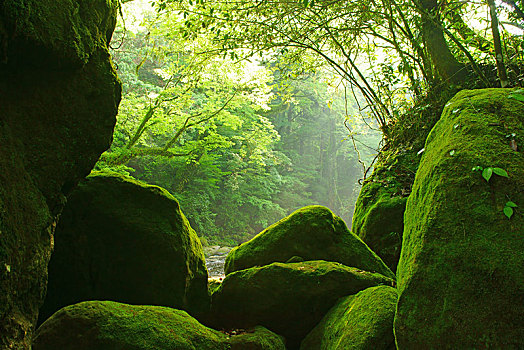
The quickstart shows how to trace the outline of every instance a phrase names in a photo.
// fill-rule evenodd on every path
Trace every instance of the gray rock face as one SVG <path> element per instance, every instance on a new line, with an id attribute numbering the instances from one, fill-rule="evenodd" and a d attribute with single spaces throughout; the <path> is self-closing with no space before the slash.
<path id="1" fill-rule="evenodd" d="M 0 349 L 28 349 L 39 307 L 44 299 L 47 277 L 47 264 L 52 250 L 54 226 L 64 203 L 64 197 L 79 180 L 87 175 L 102 152 L 109 147 L 120 97 L 121 86 L 110 60 L 107 47 L 116 19 L 116 2 L 101 0 L 87 2 L 76 0 L 5 0 L 0 5 Z"/>

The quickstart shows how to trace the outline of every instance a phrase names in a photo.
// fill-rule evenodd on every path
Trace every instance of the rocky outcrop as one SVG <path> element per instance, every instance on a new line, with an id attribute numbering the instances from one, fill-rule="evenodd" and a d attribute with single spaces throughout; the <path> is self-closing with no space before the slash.
<path id="1" fill-rule="evenodd" d="M 407 198 L 403 196 L 396 194 L 397 186 L 385 186 L 385 184 L 373 180 L 381 177 L 380 168 L 376 168 L 371 180 L 365 183 L 362 188 L 355 206 L 355 211 L 353 216 L 352 231 L 368 245 L 387 265 L 392 271 L 396 271 L 401 249 L 402 236 L 404 223 L 403 218 Z"/>
<path id="2" fill-rule="evenodd" d="M 394 284 L 393 280 L 376 273 L 367 272 L 359 269 L 345 266 L 336 262 L 316 261 L 307 261 L 299 263 L 275 263 L 261 267 L 248 268 L 227 275 L 222 284 L 212 295 L 211 313 L 212 317 L 211 324 L 217 327 L 248 327 L 260 324 L 285 337 L 289 349 L 299 348 L 300 342 L 336 302 L 338 298 L 356 293 L 364 289 L 381 284 Z"/>
<path id="3" fill-rule="evenodd" d="M 202 247 L 196 234 L 181 211 L 178 202 L 164 189 L 137 181 L 129 177 L 107 172 L 94 172 L 73 191 L 68 200 L 56 229 L 55 240 L 55 249 L 49 265 L 49 280 L 47 297 L 41 311 L 41 322 L 62 307 L 85 300 L 110 300 L 134 304 L 170 306 L 195 313 L 208 311 L 209 303 L 207 284 L 207 272 Z"/>
<path id="4" fill-rule="evenodd" d="M 520 141 L 524 133 L 524 93 L 503 88 L 459 92 L 447 105 L 440 120 L 429 135 L 411 194 L 407 202 L 402 252 L 397 272 L 398 276 L 399 299 L 394 324 L 397 347 L 403 349 L 485 348 L 504 349 L 524 348 L 524 275 L 522 271 L 524 256 L 524 217 L 520 208 L 524 206 L 524 156 Z"/>
<path id="5" fill-rule="evenodd" d="M 87 175 L 100 155 L 110 145 L 120 94 L 121 87 L 109 57 L 107 46 L 116 21 L 117 1 L 95 0 L 89 2 L 74 0 L 4 0 L 0 5 L 0 349 L 17 349 L 28 348 L 39 307 L 43 301 L 47 277 L 47 264 L 52 250 L 54 226 L 67 194 L 79 180 Z"/>
<path id="6" fill-rule="evenodd" d="M 389 277 L 395 277 L 391 271 L 373 251 L 355 235 L 348 230 L 344 221 L 334 214 L 327 208 L 320 206 L 308 206 L 296 211 L 289 216 L 272 225 L 260 233 L 251 240 L 233 249 L 227 257 L 225 265 L 226 274 L 243 269 L 255 266 L 261 266 L 277 262 L 285 262 L 297 255 L 305 261 L 310 260 L 323 260 L 339 262 L 345 265 L 359 268 L 368 271 L 377 272 Z"/>
<path id="7" fill-rule="evenodd" d="M 162 350 L 236 350 L 246 349 L 259 350 L 286 350 L 282 338 L 262 327 L 257 327 L 239 335 L 230 337 L 224 333 L 205 327 L 184 311 L 158 306 L 136 306 L 107 301 L 89 301 L 69 306 L 60 310 L 44 323 L 36 332 L 33 345 L 33 350 L 53 350 L 57 349 L 68 350 L 119 349 L 147 350 L 151 349 Z"/>
<path id="8" fill-rule="evenodd" d="M 326 315 L 322 320 L 308 335 L 301 343 L 300 350 L 364 350 L 368 349 L 381 350 L 396 350 L 393 332 L 393 322 L 398 294 L 396 289 L 388 286 L 378 286 L 369 288 L 356 294 L 342 298 L 337 303 Z"/>

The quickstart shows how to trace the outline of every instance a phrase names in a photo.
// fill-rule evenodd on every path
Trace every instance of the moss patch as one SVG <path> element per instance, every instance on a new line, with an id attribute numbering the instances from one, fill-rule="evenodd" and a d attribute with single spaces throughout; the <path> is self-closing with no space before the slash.
<path id="1" fill-rule="evenodd" d="M 412 191 L 407 203 L 402 253 L 398 268 L 399 298 L 395 320 L 395 333 L 398 348 L 524 348 L 524 275 L 521 270 L 524 259 L 524 216 L 520 208 L 524 206 L 524 155 L 521 148 L 517 151 L 513 150 L 507 135 L 515 133 L 521 146 L 524 133 L 524 103 L 511 98 L 512 89 L 485 89 L 460 92 L 448 103 L 441 118 L 429 135 Z M 488 184 L 472 167 L 501 167 L 509 173 L 509 178 L 493 175 Z M 508 199 L 519 205 L 510 220 L 502 212 Z"/>
<path id="2" fill-rule="evenodd" d="M 272 225 L 260 233 L 251 240 L 233 249 L 226 258 L 225 267 L 226 274 L 249 267 L 266 265 L 275 262 L 285 262 L 297 255 L 304 260 L 322 260 L 339 262 L 345 265 L 359 268 L 367 271 L 376 272 L 394 278 L 394 275 L 378 256 L 372 251 L 354 234 L 348 230 L 344 221 L 334 214 L 327 208 L 320 206 L 308 206 L 296 211 L 289 216 Z"/>
<path id="3" fill-rule="evenodd" d="M 244 333 L 234 336 L 230 338 L 231 350 L 286 350 L 285 342 L 283 337 L 279 336 L 265 328 L 260 326 L 257 326 L 252 329 Z"/>
<path id="4" fill-rule="evenodd" d="M 54 0 L 5 0 L 0 7 L 6 33 L 0 54 L 3 61 L 13 62 L 13 64 L 58 68 L 77 68 L 86 64 L 98 47 L 106 47 L 109 42 L 116 23 L 116 10 L 119 2 L 115 0 L 93 0 L 89 1 L 69 0 L 58 1 Z"/>
<path id="5" fill-rule="evenodd" d="M 403 216 L 407 199 L 401 195 L 397 194 L 389 188 L 378 182 L 368 181 L 363 187 L 359 195 L 356 205 L 353 217 L 352 230 L 357 235 L 375 252 L 379 255 L 392 271 L 396 271 L 396 268 L 400 254 L 403 228 Z M 375 174 L 375 178 L 379 176 Z"/>
<path id="6" fill-rule="evenodd" d="M 262 327 L 257 327 L 248 334 L 230 337 L 225 334 L 204 326 L 185 312 L 180 310 L 156 306 L 136 306 L 107 301 L 89 301 L 69 306 L 58 311 L 37 330 L 33 343 L 33 350 L 52 350 L 57 349 L 70 350 L 114 350 L 119 349 L 148 350 L 152 349 L 165 350 L 218 350 L 241 349 L 266 350 L 285 350 L 282 339 L 278 336 Z"/>
<path id="7" fill-rule="evenodd" d="M 299 263 L 275 263 L 261 267 L 251 268 L 232 273 L 227 276 L 218 290 L 212 295 L 212 323 L 218 327 L 248 327 L 260 324 L 275 332 L 284 336 L 290 349 L 298 348 L 301 340 L 322 318 L 329 308 L 333 306 L 339 297 L 354 294 L 366 288 L 382 284 L 394 284 L 393 280 L 376 273 L 367 272 L 356 268 L 348 267 L 336 262 L 316 261 L 307 261 Z"/>
<path id="8" fill-rule="evenodd" d="M 71 195 L 56 230 L 55 250 L 49 265 L 49 276 L 48 295 L 40 313 L 42 321 L 63 306 L 86 300 L 111 300 L 129 303 L 171 306 L 197 313 L 206 311 L 209 304 L 207 288 L 207 272 L 202 248 L 199 239 L 180 209 L 178 202 L 165 189 L 148 185 L 115 173 L 95 172 L 82 182 Z"/>
<path id="9" fill-rule="evenodd" d="M 393 332 L 393 322 L 398 294 L 396 289 L 388 286 L 379 286 L 369 288 L 354 295 L 341 298 L 337 304 L 330 310 L 322 320 L 308 335 L 303 341 L 300 350 L 346 350 L 355 349 L 364 350 L 368 349 L 381 350 L 395 349 L 395 344 Z"/>

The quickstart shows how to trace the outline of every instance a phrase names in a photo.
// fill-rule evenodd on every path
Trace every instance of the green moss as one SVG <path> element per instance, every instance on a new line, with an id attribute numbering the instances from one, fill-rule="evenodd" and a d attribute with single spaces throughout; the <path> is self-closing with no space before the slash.
<path id="1" fill-rule="evenodd" d="M 211 296 L 220 286 L 222 282 L 223 281 L 220 281 L 215 279 L 211 279 L 209 280 L 208 281 L 208 294 Z"/>
<path id="2" fill-rule="evenodd" d="M 109 147 L 115 123 L 121 88 L 107 50 L 107 44 L 116 20 L 115 4 L 100 0 L 90 1 L 0 0 L 0 169 L 0 274 L 0 349 L 28 348 L 38 313 L 46 291 L 47 267 L 52 248 L 54 228 L 65 202 L 65 196 L 91 169 L 102 152 Z M 87 30 L 76 36 L 71 33 L 81 27 Z"/>
<path id="3" fill-rule="evenodd" d="M 249 330 L 245 333 L 240 334 L 231 338 L 230 340 L 231 350 L 286 350 L 285 342 L 283 337 L 279 336 L 263 327 L 258 326 L 253 329 Z"/>
<path id="4" fill-rule="evenodd" d="M 116 12 L 119 1 L 105 0 L 82 1 L 74 0 L 54 1 L 32 0 L 5 0 L 0 10 L 8 32 L 8 38 L 5 44 L 7 48 L 6 58 L 14 64 L 24 64 L 36 66 L 71 67 L 77 68 L 86 64 L 97 49 L 107 47 L 116 23 Z"/>
<path id="5" fill-rule="evenodd" d="M 510 97 L 511 89 L 486 89 L 471 91 L 462 91 L 448 103 L 439 122 L 435 125 L 426 142 L 425 150 L 405 212 L 405 226 L 402 253 L 398 269 L 399 299 L 395 321 L 396 342 L 399 348 L 502 348 L 515 349 L 524 347 L 524 275 L 521 270 L 524 259 L 524 217 L 519 210 L 524 204 L 524 156 L 521 150 L 514 152 L 506 135 L 514 132 L 520 141 L 524 135 L 524 104 Z M 494 175 L 488 184 L 473 168 L 478 165 L 484 167 L 501 167 L 509 173 L 509 179 Z M 509 198 L 518 205 L 517 212 L 510 220 L 503 214 L 502 209 Z"/>
<path id="6" fill-rule="evenodd" d="M 211 309 L 213 318 L 212 323 L 218 327 L 249 327 L 259 324 L 285 337 L 289 349 L 298 348 L 301 340 L 321 319 L 326 312 L 333 306 L 338 298 L 344 296 L 356 293 L 364 289 L 381 284 L 394 284 L 393 280 L 376 273 L 367 272 L 356 268 L 348 267 L 336 262 L 328 262 L 319 260 L 296 263 L 275 263 L 261 267 L 250 268 L 238 271 L 227 275 L 220 287 L 213 295 Z"/>
<path id="7" fill-rule="evenodd" d="M 296 211 L 289 216 L 272 225 L 260 233 L 251 240 L 233 249 L 226 258 L 225 267 L 226 274 L 249 267 L 266 265 L 275 262 L 285 262 L 294 256 L 299 256 L 306 260 L 323 260 L 339 262 L 348 266 L 358 267 L 367 271 L 378 272 L 390 277 L 394 278 L 394 274 L 390 270 L 375 253 L 368 248 L 358 237 L 348 230 L 343 220 L 336 216 L 327 208 L 320 206 L 308 206 Z"/>
<path id="8" fill-rule="evenodd" d="M 165 189 L 145 184 L 119 174 L 97 171 L 84 180 L 71 195 L 56 230 L 55 251 L 49 265 L 49 276 L 48 295 L 40 313 L 42 321 L 61 307 L 85 300 L 112 300 L 136 304 L 146 304 L 170 306 L 187 310 L 193 313 L 207 312 L 209 304 L 207 285 L 207 273 L 203 251 L 199 239 L 180 209 L 178 202 Z"/>
<path id="9" fill-rule="evenodd" d="M 395 349 L 395 344 L 393 332 L 393 322 L 398 294 L 396 289 L 388 286 L 379 286 L 369 288 L 354 295 L 341 298 L 337 304 L 330 310 L 322 320 L 308 335 L 302 342 L 300 350 L 330 350 L 371 349 L 378 350 Z"/>
<path id="10" fill-rule="evenodd" d="M 395 272 L 400 254 L 403 228 L 403 216 L 407 198 L 400 195 L 394 195 L 389 187 L 385 187 L 380 183 L 371 181 L 364 184 L 357 201 L 353 218 L 352 228 L 353 232 L 361 238 L 373 251 L 377 253 L 390 268 Z M 375 174 L 375 178 L 379 176 Z"/>
<path id="11" fill-rule="evenodd" d="M 155 306 L 135 306 L 107 301 L 89 301 L 69 306 L 56 313 L 37 330 L 33 343 L 33 349 L 38 350 L 65 349 L 97 349 L 101 350 L 126 349 L 202 349 L 217 350 L 228 349 L 225 335 L 202 325 L 184 311 Z"/>
<path id="12" fill-rule="evenodd" d="M 165 349 L 190 350 L 227 350 L 231 349 L 276 350 L 285 350 L 283 340 L 275 334 L 262 327 L 257 327 L 245 334 L 231 337 L 218 331 L 204 326 L 184 311 L 158 306 L 144 306 L 130 305 L 108 301 L 88 301 L 66 307 L 57 312 L 38 329 L 33 340 L 33 350 L 40 350 L 89 350 L 93 349 L 104 350 L 131 349 L 136 350 Z"/>

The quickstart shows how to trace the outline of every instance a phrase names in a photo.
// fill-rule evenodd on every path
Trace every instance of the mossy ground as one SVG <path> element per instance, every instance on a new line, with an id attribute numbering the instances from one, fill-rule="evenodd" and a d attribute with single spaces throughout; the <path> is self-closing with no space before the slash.
<path id="1" fill-rule="evenodd" d="M 395 321 L 397 347 L 410 349 L 427 348 L 521 348 L 524 331 L 524 275 L 521 270 L 524 259 L 524 216 L 520 208 L 524 203 L 524 157 L 521 148 L 514 150 L 507 135 L 515 134 L 519 145 L 523 143 L 524 127 L 524 103 L 512 98 L 510 89 L 486 89 L 461 92 L 447 104 L 442 117 L 429 135 L 406 210 L 403 247 L 398 269 L 399 292 L 400 296 Z M 478 171 L 471 170 L 476 166 L 501 168 L 508 172 L 509 178 L 494 175 L 488 183 Z M 518 205 L 512 218 L 508 219 L 502 211 L 509 199 Z"/>
<path id="2" fill-rule="evenodd" d="M 251 240 L 233 249 L 227 257 L 225 267 L 226 274 L 249 267 L 266 265 L 275 262 L 285 262 L 296 255 L 305 260 L 322 260 L 339 262 L 345 265 L 359 268 L 368 271 L 377 272 L 394 279 L 394 275 L 390 270 L 376 254 L 354 234 L 348 230 L 344 221 L 335 215 L 327 208 L 320 206 L 309 206 L 298 210 L 287 217 L 272 225 L 260 233 Z"/>
<path id="3" fill-rule="evenodd" d="M 308 335 L 301 343 L 300 350 L 364 350 L 368 349 L 381 350 L 395 349 L 395 344 L 393 332 L 393 322 L 398 295 L 396 289 L 388 286 L 379 286 L 369 288 L 354 295 L 341 298 L 330 310 L 322 320 Z"/>

